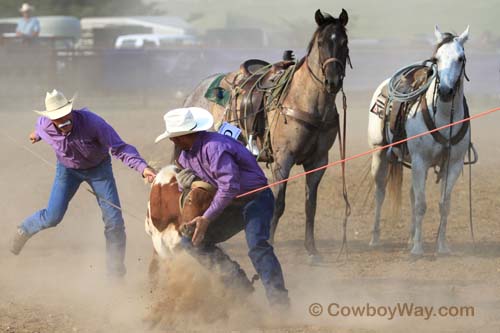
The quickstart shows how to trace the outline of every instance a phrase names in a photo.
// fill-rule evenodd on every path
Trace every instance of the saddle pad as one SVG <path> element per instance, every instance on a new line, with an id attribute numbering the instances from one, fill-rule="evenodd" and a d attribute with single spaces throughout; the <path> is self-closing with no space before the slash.
<path id="1" fill-rule="evenodd" d="M 228 103 L 230 99 L 231 94 L 230 91 L 228 91 L 220 87 L 220 83 L 225 76 L 225 74 L 221 74 L 214 79 L 207 90 L 204 96 L 206 98 L 210 101 L 225 107 Z"/>

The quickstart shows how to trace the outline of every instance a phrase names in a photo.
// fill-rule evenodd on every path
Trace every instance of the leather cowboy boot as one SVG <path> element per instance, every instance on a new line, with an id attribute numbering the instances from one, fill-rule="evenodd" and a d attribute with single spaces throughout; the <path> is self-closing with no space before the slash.
<path id="1" fill-rule="evenodd" d="M 17 228 L 16 232 L 11 242 L 10 250 L 14 255 L 18 255 L 21 251 L 25 244 L 31 236 L 26 233 L 22 228 Z"/>

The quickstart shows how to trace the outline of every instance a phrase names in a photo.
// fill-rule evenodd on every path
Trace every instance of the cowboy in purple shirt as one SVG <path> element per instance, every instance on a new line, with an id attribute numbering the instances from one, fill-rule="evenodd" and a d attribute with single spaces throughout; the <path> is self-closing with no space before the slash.
<path id="1" fill-rule="evenodd" d="M 202 257 L 210 257 L 209 264 L 215 263 L 224 268 L 226 275 L 225 280 L 229 283 L 239 280 L 241 286 L 251 286 L 246 275 L 236 262 L 232 261 L 216 244 L 227 240 L 244 229 L 249 252 L 249 256 L 266 289 L 266 293 L 271 305 L 289 305 L 288 292 L 285 287 L 281 266 L 269 242 L 270 224 L 274 208 L 274 198 L 271 189 L 264 190 L 252 196 L 235 199 L 238 195 L 267 185 L 267 179 L 252 154 L 239 142 L 230 137 L 217 133 L 205 131 L 213 126 L 213 117 L 206 109 L 190 107 L 170 111 L 165 114 L 166 131 L 155 140 L 157 142 L 168 137 L 181 151 L 177 161 L 183 169 L 177 177 L 181 187 L 189 188 L 195 176 L 217 188 L 213 201 L 203 215 L 195 218 L 189 224 L 195 227 L 192 241 L 194 252 Z"/>
<path id="2" fill-rule="evenodd" d="M 70 201 L 82 182 L 87 182 L 95 194 L 102 213 L 105 229 L 108 273 L 113 276 L 123 276 L 126 272 L 124 263 L 126 239 L 123 217 L 119 209 L 120 203 L 112 169 L 109 153 L 129 167 L 137 171 L 151 183 L 156 174 L 141 157 L 134 147 L 123 142 L 114 129 L 99 116 L 86 109 L 76 110 L 72 109 L 74 98 L 69 100 L 61 93 L 55 90 L 47 94 L 45 101 L 46 111 L 34 111 L 43 116 L 38 119 L 35 131 L 29 135 L 32 144 L 44 139 L 54 150 L 57 158 L 56 174 L 47 208 L 40 210 L 24 220 L 17 230 L 11 246 L 11 253 L 19 254 L 27 240 L 36 233 L 46 228 L 55 227 L 62 219 Z"/>

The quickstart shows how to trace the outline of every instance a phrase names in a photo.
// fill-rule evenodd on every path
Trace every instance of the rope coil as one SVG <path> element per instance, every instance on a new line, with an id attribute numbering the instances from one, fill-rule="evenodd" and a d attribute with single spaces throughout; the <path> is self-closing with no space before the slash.
<path id="1" fill-rule="evenodd" d="M 424 61 L 412 64 L 413 65 L 406 66 L 398 70 L 391 78 L 388 84 L 388 97 L 390 101 L 394 100 L 400 102 L 406 102 L 411 101 L 415 99 L 427 91 L 432 82 L 437 75 L 436 65 L 429 60 Z M 404 92 L 398 91 L 398 86 L 402 79 L 409 73 L 423 68 L 427 68 L 431 73 L 427 80 L 423 85 L 416 89 L 412 91 L 408 92 Z M 391 103 L 387 103 L 388 106 Z"/>

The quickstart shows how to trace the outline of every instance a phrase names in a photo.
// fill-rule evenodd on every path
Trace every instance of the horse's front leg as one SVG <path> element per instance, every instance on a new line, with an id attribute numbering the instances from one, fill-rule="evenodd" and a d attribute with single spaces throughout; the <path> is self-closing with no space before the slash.
<path id="1" fill-rule="evenodd" d="M 412 214 L 415 216 L 411 218 L 415 221 L 413 241 L 413 246 L 411 250 L 411 254 L 417 256 L 423 255 L 422 226 L 422 222 L 427 208 L 426 203 L 425 191 L 427 174 L 429 166 L 420 159 L 414 159 L 412 163 L 412 185 L 414 197 L 414 206 Z"/>
<path id="2" fill-rule="evenodd" d="M 409 234 L 408 243 L 408 248 L 411 249 L 413 245 L 413 240 L 415 233 L 415 229 L 416 221 L 414 212 L 415 210 L 415 196 L 414 191 L 412 186 L 410 186 L 409 195 L 410 193 L 411 213 L 411 222 Z"/>
<path id="3" fill-rule="evenodd" d="M 438 233 L 437 253 L 443 255 L 450 254 L 451 252 L 447 244 L 446 237 L 446 233 L 447 219 L 450 211 L 451 199 L 451 194 L 455 184 L 458 177 L 461 172 L 463 163 L 460 159 L 459 161 L 452 164 L 448 166 L 448 173 L 445 169 L 443 174 L 448 176 L 441 180 L 441 197 L 439 205 L 440 213 L 440 223 Z"/>
<path id="4" fill-rule="evenodd" d="M 380 227 L 381 213 L 382 207 L 385 197 L 386 191 L 387 179 L 388 163 L 386 155 L 386 150 L 378 151 L 373 153 L 372 159 L 371 172 L 373 178 L 375 182 L 375 194 L 376 206 L 374 223 L 372 231 L 372 237 L 369 245 L 373 247 L 379 245 L 380 241 Z"/>
<path id="5" fill-rule="evenodd" d="M 280 184 L 275 186 L 274 186 L 273 190 L 275 199 L 275 206 L 273 216 L 271 223 L 270 238 L 270 242 L 274 244 L 274 237 L 277 227 L 279 220 L 283 214 L 285 209 L 285 198 L 287 185 L 287 181 Z M 276 158 L 277 158 L 273 165 L 273 181 L 275 182 L 280 181 L 289 177 L 290 171 L 294 163 L 294 160 L 291 154 L 277 154 Z"/>
<path id="6" fill-rule="evenodd" d="M 314 228 L 317 200 L 317 192 L 319 184 L 326 170 L 324 169 L 306 175 L 305 202 L 306 221 L 305 232 L 305 247 L 309 255 L 315 257 L 319 256 L 315 245 L 314 232 Z M 316 160 L 309 163 L 304 163 L 304 169 L 306 172 L 328 164 L 328 155 L 325 154 Z"/>

